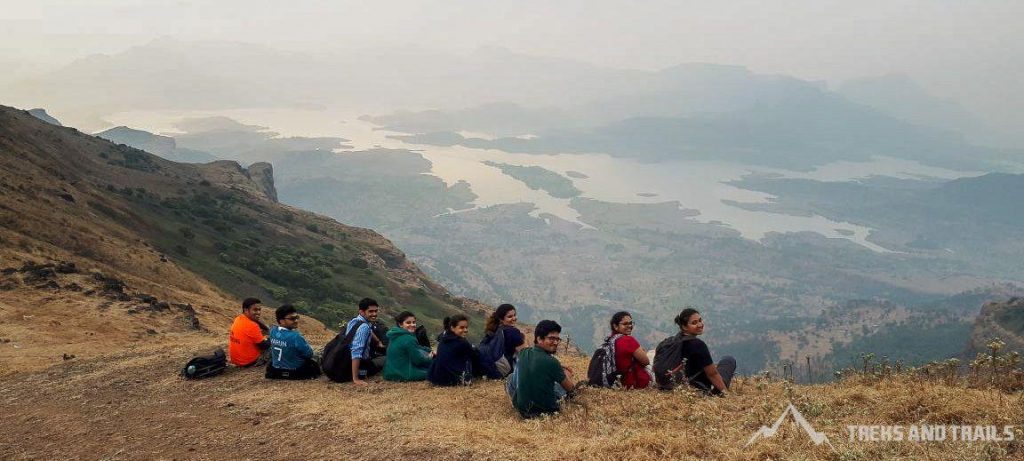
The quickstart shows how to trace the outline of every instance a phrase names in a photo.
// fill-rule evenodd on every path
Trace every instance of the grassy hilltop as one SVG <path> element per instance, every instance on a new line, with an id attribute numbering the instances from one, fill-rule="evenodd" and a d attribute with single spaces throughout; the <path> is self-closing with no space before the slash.
<path id="1" fill-rule="evenodd" d="M 325 382 L 269 382 L 259 370 L 237 371 L 207 381 L 187 382 L 173 375 L 196 345 L 216 345 L 221 339 L 210 335 L 162 350 L 152 347 L 118 352 L 102 359 L 69 362 L 41 372 L 4 377 L 0 389 L 0 407 L 10 423 L 0 438 L 0 456 L 4 459 L 65 458 L 76 459 L 600 459 L 832 460 L 921 459 L 1000 460 L 1020 459 L 1024 450 L 1024 401 L 1019 394 L 992 388 L 969 388 L 965 383 L 923 378 L 919 375 L 859 376 L 828 385 L 793 385 L 776 379 L 741 378 L 728 398 L 704 398 L 686 390 L 672 392 L 587 389 L 554 418 L 523 421 L 512 408 L 499 381 L 479 382 L 468 388 L 434 388 L 425 383 L 399 384 L 374 381 L 365 389 Z M 1017 425 L 1016 441 L 996 443 L 925 442 L 919 443 L 849 441 L 846 425 L 945 424 Z M 778 435 L 744 446 L 762 425 L 771 425 L 791 401 L 815 428 L 827 435 L 832 446 L 816 446 L 801 429 L 787 421 Z M 582 373 L 587 362 L 583 357 L 562 357 L 562 361 Z M 317 336 L 315 346 L 327 337 Z"/>

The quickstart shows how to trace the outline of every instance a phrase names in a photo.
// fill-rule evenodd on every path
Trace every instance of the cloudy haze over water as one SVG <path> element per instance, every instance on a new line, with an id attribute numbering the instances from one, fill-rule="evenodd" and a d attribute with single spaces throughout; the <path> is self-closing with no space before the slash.
<path id="1" fill-rule="evenodd" d="M 490 46 L 506 47 L 518 53 L 569 58 L 611 67 L 657 69 L 685 62 L 708 62 L 748 66 L 754 72 L 786 74 L 835 86 L 852 78 L 897 73 L 905 74 L 936 95 L 956 100 L 993 127 L 1005 132 L 1017 131 L 1024 102 L 1024 31 L 1018 24 L 1024 13 L 1024 2 L 995 0 L 981 2 L 927 1 L 730 1 L 726 2 L 664 1 L 627 2 L 600 0 L 554 2 L 531 0 L 512 2 L 362 1 L 299 2 L 107 0 L 85 2 L 54 0 L 4 1 L 0 1 L 0 62 L 14 75 L 23 76 L 53 68 L 93 53 L 115 53 L 165 35 L 187 40 L 227 40 L 260 43 L 278 48 L 310 51 L 397 46 L 463 53 Z"/>

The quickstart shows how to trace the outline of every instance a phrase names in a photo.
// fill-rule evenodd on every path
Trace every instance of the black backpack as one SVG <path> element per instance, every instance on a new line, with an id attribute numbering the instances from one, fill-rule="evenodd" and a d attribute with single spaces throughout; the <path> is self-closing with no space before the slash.
<path id="1" fill-rule="evenodd" d="M 488 378 L 495 379 L 501 379 L 511 373 L 511 365 L 505 357 L 504 352 L 505 342 L 503 329 L 499 326 L 493 334 L 486 335 L 476 349 L 476 355 L 480 369 Z"/>
<path id="2" fill-rule="evenodd" d="M 415 331 L 415 335 L 417 340 L 418 345 L 423 346 L 421 347 L 431 348 L 431 343 L 428 334 L 424 325 L 419 325 Z"/>
<path id="3" fill-rule="evenodd" d="M 664 390 L 671 390 L 682 384 L 688 383 L 688 379 L 685 374 L 686 359 L 683 355 L 683 347 L 685 342 L 697 338 L 680 333 L 664 340 L 656 346 L 654 361 L 652 366 L 658 388 Z"/>
<path id="4" fill-rule="evenodd" d="M 609 388 L 613 387 L 620 382 L 623 374 L 617 370 L 615 362 L 615 341 L 623 335 L 615 334 L 608 337 L 604 342 L 601 347 L 596 350 L 592 356 L 588 368 L 587 376 L 589 385 L 596 387 L 604 387 Z"/>
<path id="5" fill-rule="evenodd" d="M 182 376 L 187 379 L 202 379 L 218 375 L 224 372 L 227 367 L 227 360 L 225 352 L 222 348 L 218 348 L 209 354 L 205 355 L 197 356 L 189 360 L 181 372 Z"/>
<path id="6" fill-rule="evenodd" d="M 386 356 L 386 349 L 389 343 L 389 339 L 387 337 L 387 332 L 389 328 L 384 322 L 378 320 L 370 324 L 372 328 L 371 332 L 378 342 L 375 343 L 371 341 L 370 347 L 371 349 L 370 357 L 373 358 L 384 356 Z"/>
<path id="7" fill-rule="evenodd" d="M 352 382 L 352 373 L 351 366 L 352 362 L 351 353 L 351 344 L 356 333 L 365 322 L 361 321 L 356 321 L 357 325 L 353 326 L 346 335 L 340 331 L 324 348 L 323 357 L 321 363 L 321 367 L 324 374 L 331 380 L 337 382 Z"/>

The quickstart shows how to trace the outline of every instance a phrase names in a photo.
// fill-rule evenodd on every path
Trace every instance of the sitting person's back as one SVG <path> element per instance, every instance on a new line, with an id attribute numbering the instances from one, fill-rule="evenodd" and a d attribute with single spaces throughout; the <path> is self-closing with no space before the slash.
<path id="1" fill-rule="evenodd" d="M 725 356 L 716 365 L 713 360 L 708 347 L 698 336 L 704 334 L 704 324 L 699 312 L 691 308 L 686 308 L 676 317 L 675 322 L 681 330 L 676 336 L 666 339 L 663 343 L 673 342 L 677 345 L 668 350 L 678 350 L 678 357 L 674 354 L 668 356 L 673 363 L 663 362 L 667 364 L 661 368 L 678 368 L 677 359 L 685 364 L 682 377 L 689 385 L 711 395 L 723 395 L 729 388 L 737 366 L 735 359 L 730 356 Z M 657 357 L 663 355 L 660 350 L 656 355 L 656 361 L 660 361 Z M 665 376 L 663 370 L 655 369 L 656 374 L 661 373 Z"/>
<path id="2" fill-rule="evenodd" d="M 303 336 L 296 330 L 299 320 L 299 316 L 292 305 L 283 305 L 276 310 L 276 316 L 278 324 L 272 327 L 270 336 L 271 352 L 271 362 L 266 369 L 266 378 L 273 379 L 314 379 L 319 377 L 321 373 L 319 365 L 313 358 L 314 354 L 313 350 Z"/>
<path id="3" fill-rule="evenodd" d="M 268 349 L 269 343 L 264 335 L 266 327 L 259 322 L 262 308 L 258 299 L 248 298 L 242 303 L 242 312 L 233 321 L 229 335 L 228 353 L 230 362 L 235 365 L 241 367 L 259 366 L 265 363 L 264 351 Z"/>
<path id="4" fill-rule="evenodd" d="M 558 360 L 553 356 L 561 340 L 560 335 L 561 328 L 555 321 L 543 320 L 535 327 L 535 346 L 520 351 L 515 370 L 511 376 L 507 388 L 514 406 L 525 419 L 560 410 L 559 400 L 574 387 L 570 371 L 562 367 Z"/>
<path id="5" fill-rule="evenodd" d="M 437 354 L 430 365 L 427 378 L 432 384 L 440 386 L 468 385 L 472 379 L 472 370 L 473 350 L 472 346 L 465 338 L 468 333 L 468 318 L 460 314 L 444 319 L 445 331 L 439 339 Z"/>
<path id="6" fill-rule="evenodd" d="M 417 324 L 416 317 L 409 312 L 402 312 L 396 318 L 397 325 L 388 330 L 387 335 L 389 343 L 386 354 L 386 359 L 382 375 L 385 380 L 392 381 L 421 381 L 427 379 L 427 373 L 431 363 L 430 350 L 419 345 L 416 334 L 417 330 Z"/>
<path id="7" fill-rule="evenodd" d="M 517 355 L 520 350 L 530 347 L 525 342 L 525 338 L 521 331 L 516 327 L 517 320 L 517 312 L 514 306 L 510 304 L 501 304 L 488 318 L 485 327 L 485 335 L 490 336 L 495 335 L 499 329 L 501 331 L 504 343 L 501 345 L 502 349 L 502 354 L 508 365 L 508 370 L 504 374 L 508 374 L 515 365 Z"/>

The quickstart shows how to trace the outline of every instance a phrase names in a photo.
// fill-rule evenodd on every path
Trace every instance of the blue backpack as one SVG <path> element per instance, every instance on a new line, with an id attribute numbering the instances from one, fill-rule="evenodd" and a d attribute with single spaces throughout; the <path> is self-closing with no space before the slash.
<path id="1" fill-rule="evenodd" d="M 504 354 L 504 344 L 505 342 L 503 329 L 499 326 L 494 333 L 484 337 L 477 349 L 479 362 L 485 376 L 492 379 L 501 379 L 511 373 L 511 365 L 506 358 Z"/>

